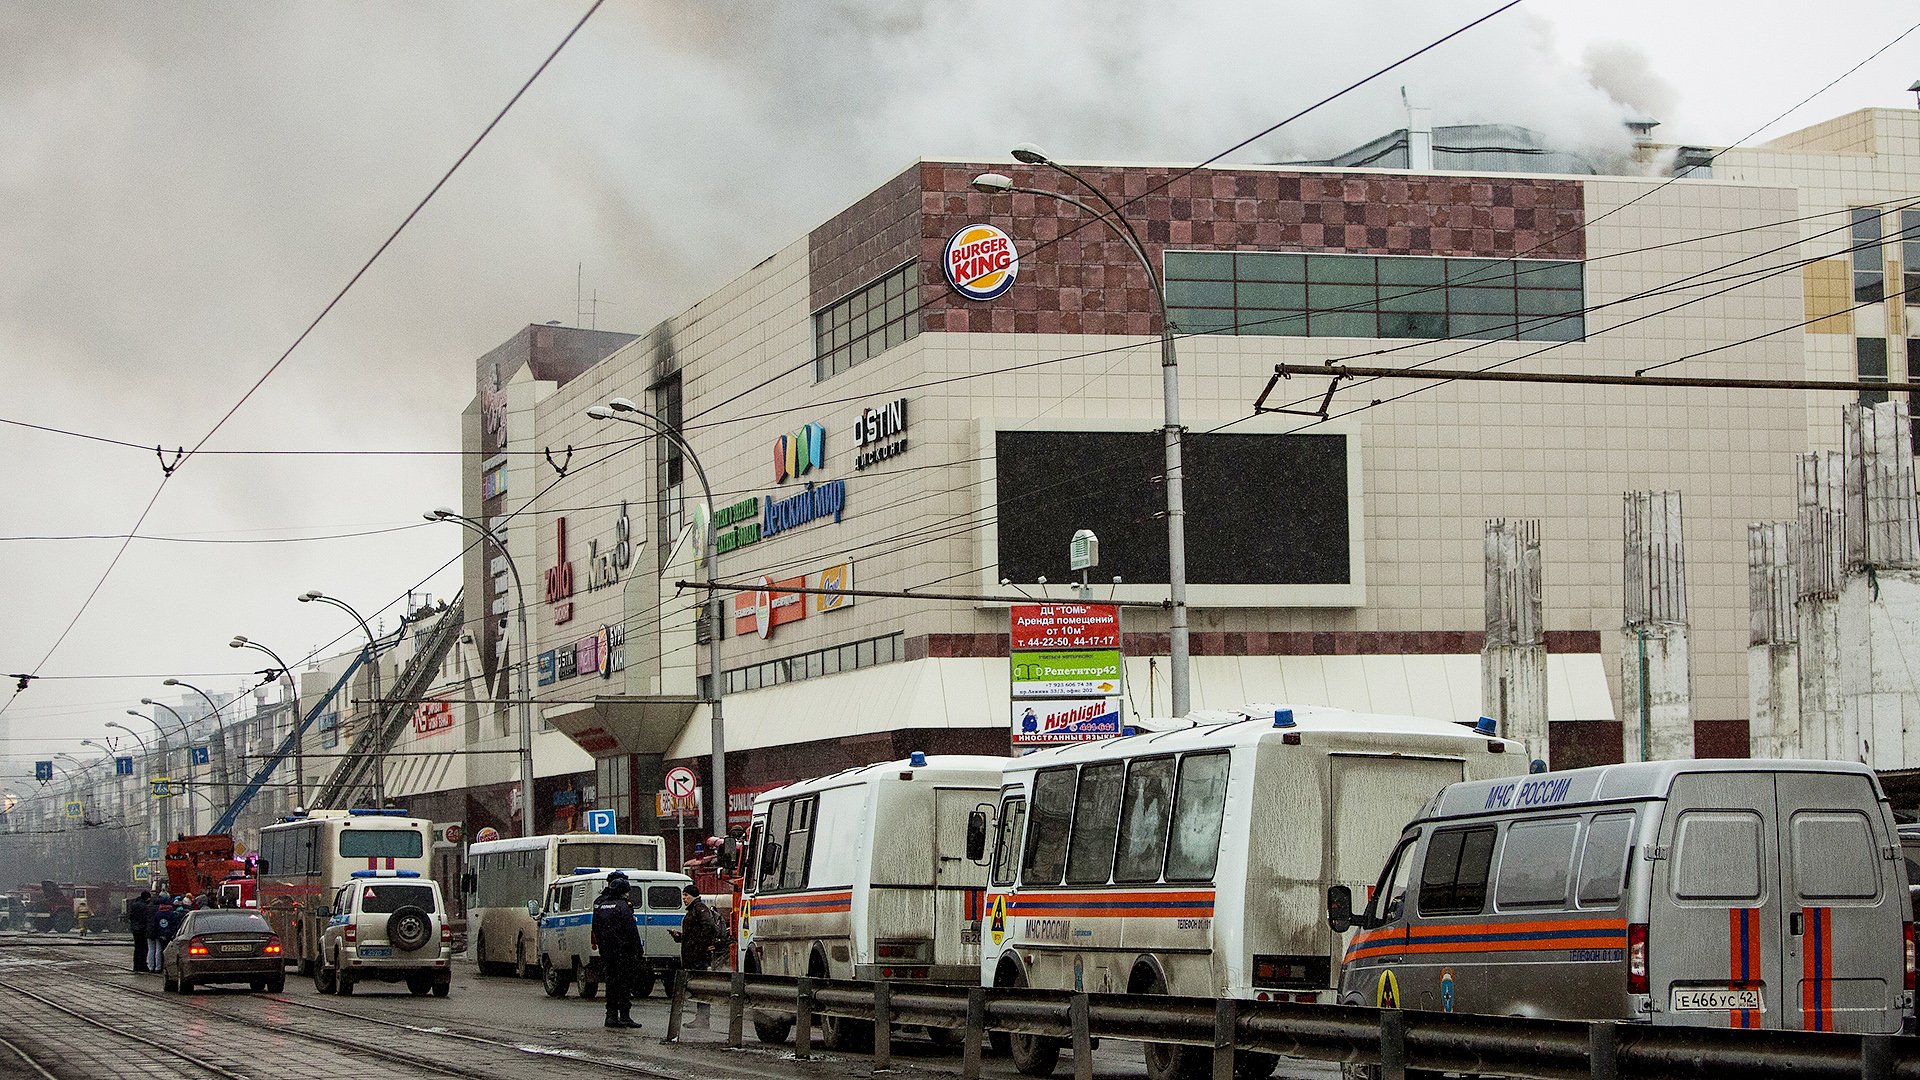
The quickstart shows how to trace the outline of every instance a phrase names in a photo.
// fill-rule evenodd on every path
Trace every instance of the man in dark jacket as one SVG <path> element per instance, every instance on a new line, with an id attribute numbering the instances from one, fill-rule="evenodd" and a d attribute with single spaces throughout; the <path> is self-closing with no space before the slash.
<path id="1" fill-rule="evenodd" d="M 150 890 L 143 890 L 139 895 L 128 902 L 126 911 L 129 928 L 133 938 L 134 972 L 143 973 L 149 970 L 147 963 L 147 948 L 153 914 Z"/>
<path id="2" fill-rule="evenodd" d="M 643 949 L 632 907 L 628 899 L 629 879 L 619 870 L 607 876 L 605 888 L 595 900 L 592 918 L 592 931 L 598 945 L 605 984 L 606 1028 L 638 1028 L 643 1026 L 630 1018 L 630 994 Z"/>
<path id="3" fill-rule="evenodd" d="M 696 885 L 689 883 L 683 887 L 684 914 L 681 929 L 669 932 L 680 943 L 682 967 L 689 972 L 725 969 L 730 935 L 724 918 L 703 899 Z M 710 1004 L 696 1003 L 696 1017 L 688 1027 L 703 1028 L 710 1026 Z"/>

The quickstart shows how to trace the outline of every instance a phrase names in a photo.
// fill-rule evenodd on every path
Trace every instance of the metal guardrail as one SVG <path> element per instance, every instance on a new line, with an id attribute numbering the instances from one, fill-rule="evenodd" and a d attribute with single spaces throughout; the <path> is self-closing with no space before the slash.
<path id="1" fill-rule="evenodd" d="M 1792 1077 L 1798 1080 L 1920 1080 L 1920 1038 L 1775 1030 L 1745 1030 L 1404 1011 L 1345 1006 L 878 982 L 677 971 L 667 1041 L 678 1039 L 684 1002 L 691 1000 L 728 1008 L 728 1045 L 741 1047 L 748 1013 L 794 1015 L 795 1057 L 808 1058 L 815 1020 L 822 1015 L 874 1022 L 874 1070 L 891 1067 L 890 1028 L 899 1024 L 964 1031 L 964 1078 L 979 1080 L 987 1031 L 1056 1037 L 1071 1052 L 1075 1080 L 1092 1080 L 1091 1046 L 1095 1040 L 1182 1044 L 1212 1051 L 1212 1080 L 1232 1080 L 1236 1054 L 1251 1053 L 1378 1067 L 1381 1080 L 1403 1080 L 1410 1069 L 1561 1080 L 1721 1080 L 1728 1077 Z"/>

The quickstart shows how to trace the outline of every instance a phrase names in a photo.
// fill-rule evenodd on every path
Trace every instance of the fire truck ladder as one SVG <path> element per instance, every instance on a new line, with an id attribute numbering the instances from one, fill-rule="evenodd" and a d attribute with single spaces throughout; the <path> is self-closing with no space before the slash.
<path id="1" fill-rule="evenodd" d="M 294 754 L 295 748 L 306 731 L 327 708 L 356 672 L 369 658 L 368 650 L 363 648 L 346 668 L 332 687 L 300 718 L 292 730 L 249 782 L 232 800 L 209 832 L 214 834 L 231 833 L 236 820 L 269 779 L 275 770 Z"/>
<path id="2" fill-rule="evenodd" d="M 356 794 L 372 799 L 376 760 L 392 749 L 413 718 L 418 701 L 432 685 L 446 657 L 458 639 L 463 623 L 463 602 L 458 595 L 423 635 L 419 647 L 392 687 L 384 689 L 378 720 L 362 729 L 339 764 L 318 791 L 313 805 L 325 807 L 348 807 Z"/>

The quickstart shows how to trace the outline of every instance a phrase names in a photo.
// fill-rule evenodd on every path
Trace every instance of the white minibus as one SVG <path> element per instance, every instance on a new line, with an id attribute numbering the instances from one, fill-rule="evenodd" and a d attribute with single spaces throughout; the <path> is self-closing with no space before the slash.
<path id="1" fill-rule="evenodd" d="M 1496 737 L 1491 719 L 1471 726 L 1423 718 L 1358 714 L 1324 707 L 1251 705 L 1241 710 L 1146 723 L 1132 736 L 1035 752 L 1007 764 L 999 798 L 985 913 L 981 984 L 1090 992 L 1313 1002 L 1330 1000 L 1342 941 L 1318 914 L 1328 885 L 1368 883 L 1407 822 L 1449 782 L 1525 772 L 1527 764 L 1522 745 Z M 1174 1080 L 1204 1071 L 1208 1055 L 1196 1048 L 1150 1043 L 1145 1056 L 1153 1080 Z M 1047 1075 L 1057 1062 L 1059 1042 L 1038 1036 L 995 1037 L 1023 1074 Z M 1272 1069 L 1273 1059 L 1241 1054 L 1243 1075 Z"/>
<path id="2" fill-rule="evenodd" d="M 294 816 L 260 829 L 257 897 L 260 910 L 286 945 L 285 958 L 297 964 L 301 974 L 311 974 L 320 956 L 320 939 L 336 891 L 350 882 L 354 871 L 410 871 L 426 877 L 430 872 L 431 821 L 410 817 L 400 809 L 321 809 Z"/>
<path id="3" fill-rule="evenodd" d="M 980 914 L 985 888 L 985 866 L 966 857 L 969 818 L 980 805 L 992 805 L 1006 758 L 956 755 L 931 757 L 917 752 L 906 760 L 871 765 L 789 785 L 757 795 L 740 928 L 744 971 L 841 979 L 919 980 L 973 985 L 978 975 Z M 871 1024 L 823 1016 L 823 1034 L 835 1048 L 857 1049 L 871 1041 Z M 776 1044 L 787 1039 L 793 1020 L 756 1013 L 753 1024 L 761 1040 Z"/>
<path id="4" fill-rule="evenodd" d="M 470 952 L 480 974 L 511 974 L 526 978 L 538 975 L 538 927 L 528 908 L 529 901 L 542 902 L 552 881 L 586 867 L 619 867 L 660 870 L 665 860 L 665 841 L 659 836 L 574 833 L 482 841 L 469 846 L 461 887 L 466 899 Z"/>

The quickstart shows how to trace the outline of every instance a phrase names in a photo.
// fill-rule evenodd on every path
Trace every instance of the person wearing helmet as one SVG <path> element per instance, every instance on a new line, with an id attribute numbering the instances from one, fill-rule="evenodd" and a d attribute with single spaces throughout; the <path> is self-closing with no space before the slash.
<path id="1" fill-rule="evenodd" d="M 630 885 L 627 874 L 616 870 L 608 875 L 604 889 L 595 900 L 592 918 L 592 931 L 598 943 L 605 983 L 606 1028 L 640 1028 L 641 1024 L 631 1019 L 630 991 L 643 953 L 643 947 L 628 894 Z"/>

